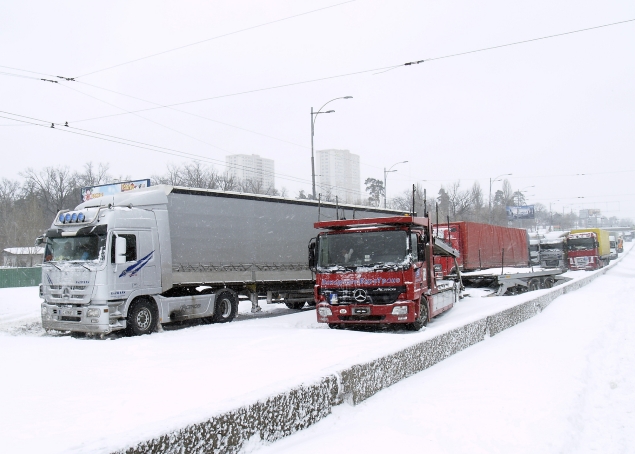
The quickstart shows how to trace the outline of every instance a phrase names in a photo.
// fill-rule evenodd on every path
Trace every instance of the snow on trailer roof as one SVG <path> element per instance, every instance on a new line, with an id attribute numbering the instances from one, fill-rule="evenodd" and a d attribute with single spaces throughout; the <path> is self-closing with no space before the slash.
<path id="1" fill-rule="evenodd" d="M 429 219 L 424 217 L 413 217 L 406 215 L 402 216 L 398 216 L 379 218 L 346 219 L 338 220 L 321 221 L 314 224 L 314 227 L 320 229 L 349 229 L 372 226 L 382 226 L 414 225 L 424 227 L 428 226 Z"/>
<path id="2" fill-rule="evenodd" d="M 172 193 L 197 195 L 213 197 L 236 198 L 305 205 L 311 205 L 317 207 L 323 207 L 334 208 L 338 207 L 342 210 L 357 210 L 369 212 L 384 213 L 388 215 L 402 215 L 404 211 L 359 205 L 338 203 L 321 200 L 287 198 L 278 196 L 230 191 L 224 191 L 216 189 L 195 188 L 179 186 L 163 185 L 157 185 L 148 187 L 136 189 L 89 200 L 79 205 L 76 209 L 91 207 L 96 207 L 112 205 L 125 206 L 129 204 L 135 206 L 163 204 L 167 203 L 167 196 Z"/>

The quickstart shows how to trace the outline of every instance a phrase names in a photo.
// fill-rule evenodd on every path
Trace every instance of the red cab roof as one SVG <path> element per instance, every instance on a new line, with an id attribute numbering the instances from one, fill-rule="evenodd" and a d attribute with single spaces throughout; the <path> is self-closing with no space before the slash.
<path id="1" fill-rule="evenodd" d="M 382 226 L 416 225 L 424 227 L 428 225 L 428 218 L 422 217 L 400 216 L 396 216 L 392 217 L 369 218 L 357 219 L 333 220 L 317 222 L 313 226 L 318 229 L 347 229 L 359 227 Z"/>

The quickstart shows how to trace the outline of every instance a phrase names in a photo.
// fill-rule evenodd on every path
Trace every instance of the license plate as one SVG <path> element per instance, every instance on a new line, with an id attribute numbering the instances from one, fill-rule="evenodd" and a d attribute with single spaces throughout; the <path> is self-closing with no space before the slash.
<path id="1" fill-rule="evenodd" d="M 370 308 L 364 307 L 366 308 L 355 308 L 353 309 L 353 313 L 359 315 L 370 314 Z"/>

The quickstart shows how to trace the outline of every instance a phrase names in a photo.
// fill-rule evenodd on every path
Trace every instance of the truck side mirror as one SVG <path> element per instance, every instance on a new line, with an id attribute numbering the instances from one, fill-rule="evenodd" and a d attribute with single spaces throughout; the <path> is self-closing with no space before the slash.
<path id="1" fill-rule="evenodd" d="M 127 242 L 125 238 L 117 236 L 115 239 L 115 263 L 117 264 L 126 263 L 126 254 Z"/>
<path id="2" fill-rule="evenodd" d="M 417 248 L 418 256 L 417 260 L 420 261 L 425 261 L 425 243 L 423 242 L 419 242 Z"/>
<path id="3" fill-rule="evenodd" d="M 315 270 L 316 264 L 316 256 L 315 252 L 316 246 L 316 240 L 314 237 L 310 242 L 308 246 L 308 265 L 311 270 Z"/>

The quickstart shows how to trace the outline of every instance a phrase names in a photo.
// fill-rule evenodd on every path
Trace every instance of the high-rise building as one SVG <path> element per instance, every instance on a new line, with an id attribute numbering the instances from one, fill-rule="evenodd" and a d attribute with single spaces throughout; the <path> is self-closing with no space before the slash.
<path id="1" fill-rule="evenodd" d="M 246 154 L 226 155 L 226 161 L 228 172 L 235 177 L 243 181 L 251 181 L 254 185 L 258 185 L 264 190 L 275 188 L 274 165 L 274 161 L 271 159 L 262 158 L 258 155 L 254 154 L 248 155 Z"/>
<path id="2" fill-rule="evenodd" d="M 318 185 L 317 192 L 325 195 L 329 194 L 333 199 L 337 196 L 339 202 L 346 203 L 360 203 L 361 199 L 360 162 L 359 155 L 354 154 L 347 150 L 328 149 L 328 150 L 316 150 L 316 170 Z"/>

